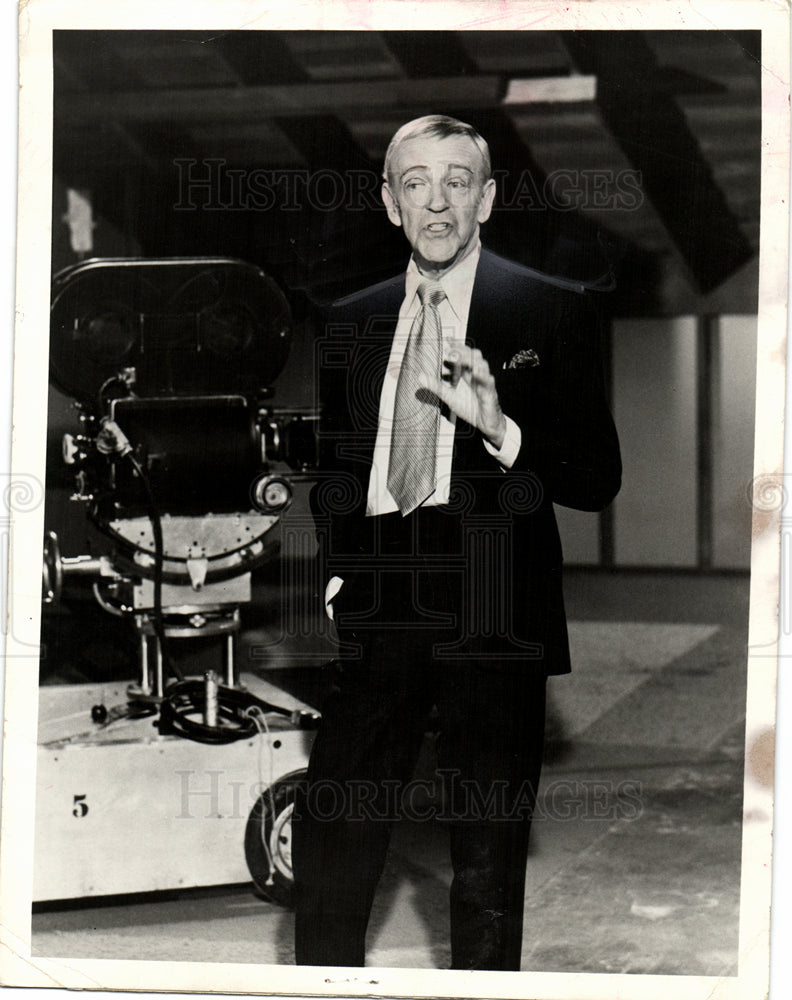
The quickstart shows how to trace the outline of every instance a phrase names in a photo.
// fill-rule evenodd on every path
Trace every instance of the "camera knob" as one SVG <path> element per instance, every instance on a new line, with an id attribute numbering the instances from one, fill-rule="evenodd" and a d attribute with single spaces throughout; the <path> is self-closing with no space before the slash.
<path id="1" fill-rule="evenodd" d="M 80 451 L 75 437 L 69 433 L 63 435 L 62 444 L 62 451 L 64 464 L 71 465 L 75 464 L 79 457 Z"/>
<path id="2" fill-rule="evenodd" d="M 282 511 L 292 502 L 292 491 L 288 482 L 279 476 L 265 475 L 258 478 L 254 483 L 251 490 L 251 496 L 254 506 L 260 511 L 270 513 Z"/>

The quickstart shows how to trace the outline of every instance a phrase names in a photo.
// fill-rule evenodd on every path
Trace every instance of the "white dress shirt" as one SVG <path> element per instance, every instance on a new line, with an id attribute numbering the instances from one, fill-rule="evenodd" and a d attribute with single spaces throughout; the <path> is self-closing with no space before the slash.
<path id="1" fill-rule="evenodd" d="M 391 440 L 397 381 L 410 330 L 421 305 L 417 292 L 419 284 L 424 278 L 412 257 L 406 271 L 405 296 L 400 311 L 381 392 L 377 432 L 368 487 L 366 516 L 375 516 L 397 511 L 398 507 L 387 487 Z M 467 257 L 440 277 L 439 282 L 447 297 L 438 306 L 443 338 L 443 360 L 447 359 L 452 348 L 452 342 L 465 342 L 472 290 L 481 249 L 480 241 Z M 442 407 L 437 446 L 437 489 L 421 506 L 445 504 L 449 501 L 451 473 L 456 416 Z M 521 446 L 521 432 L 519 426 L 506 415 L 506 430 L 504 440 L 499 450 L 485 439 L 483 445 L 505 472 L 513 465 Z M 328 582 L 325 593 L 325 604 L 328 616 L 333 619 L 332 601 L 344 583 L 341 577 L 334 577 Z"/>
<path id="2" fill-rule="evenodd" d="M 367 495 L 367 517 L 398 511 L 398 507 L 387 486 L 396 389 L 403 356 L 412 325 L 422 305 L 416 290 L 424 277 L 411 257 L 406 274 L 405 297 L 401 307 L 381 392 L 377 433 Z M 481 247 L 479 242 L 471 253 L 437 280 L 447 296 L 438 306 L 442 330 L 444 362 L 448 357 L 454 341 L 465 342 L 470 304 Z M 456 416 L 442 406 L 438 434 L 436 467 L 437 485 L 435 492 L 423 502 L 422 506 L 441 505 L 449 502 L 452 461 Z M 521 443 L 520 428 L 506 416 L 507 429 L 502 447 L 498 451 L 486 439 L 483 444 L 504 469 L 510 468 L 517 456 Z"/>

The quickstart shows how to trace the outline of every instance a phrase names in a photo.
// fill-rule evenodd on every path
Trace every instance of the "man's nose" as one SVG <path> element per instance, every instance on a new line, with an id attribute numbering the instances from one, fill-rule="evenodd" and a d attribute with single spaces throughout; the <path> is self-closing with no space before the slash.
<path id="1" fill-rule="evenodd" d="M 431 186 L 429 199 L 427 206 L 432 212 L 440 212 L 444 210 L 448 207 L 448 200 L 445 186 L 439 181 Z"/>

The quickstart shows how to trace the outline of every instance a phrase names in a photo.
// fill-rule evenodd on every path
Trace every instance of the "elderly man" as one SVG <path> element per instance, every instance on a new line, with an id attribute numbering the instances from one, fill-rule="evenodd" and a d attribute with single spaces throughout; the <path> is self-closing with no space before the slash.
<path id="1" fill-rule="evenodd" d="M 495 193 L 487 144 L 471 126 L 443 116 L 427 116 L 399 128 L 387 150 L 382 193 L 390 222 L 402 228 L 413 250 L 406 273 L 337 303 L 327 318 L 324 415 L 321 430 L 322 473 L 312 499 L 327 583 L 324 602 L 339 631 L 340 661 L 310 761 L 307 790 L 297 804 L 293 829 L 297 964 L 363 966 L 366 929 L 392 826 L 412 774 L 430 715 L 434 711 L 442 795 L 437 815 L 448 827 L 453 878 L 450 895 L 451 966 L 462 969 L 520 970 L 529 828 L 542 759 L 546 677 L 571 669 L 560 577 L 562 556 L 552 503 L 593 511 L 608 505 L 620 487 L 619 443 L 603 393 L 595 314 L 582 287 L 526 269 L 481 249 L 478 230 L 491 214 Z"/>

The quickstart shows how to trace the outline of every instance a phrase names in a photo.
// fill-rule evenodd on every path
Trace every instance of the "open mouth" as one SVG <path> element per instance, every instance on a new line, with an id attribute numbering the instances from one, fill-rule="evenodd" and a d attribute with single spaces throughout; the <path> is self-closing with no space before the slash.
<path id="1" fill-rule="evenodd" d="M 450 224 L 445 222 L 429 223 L 425 228 L 430 233 L 442 234 L 448 231 L 452 228 Z"/>

